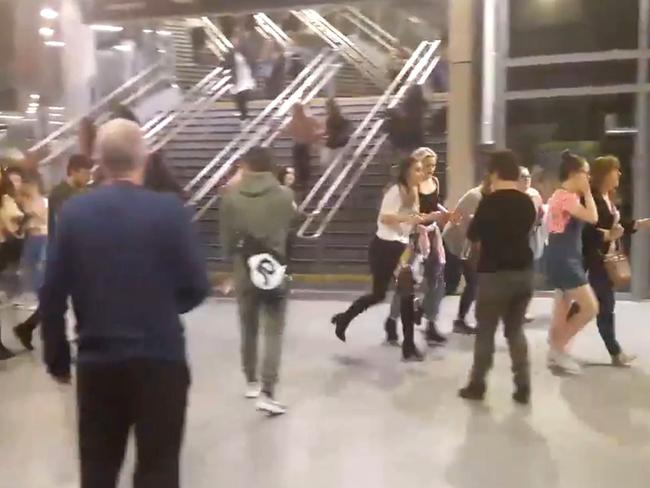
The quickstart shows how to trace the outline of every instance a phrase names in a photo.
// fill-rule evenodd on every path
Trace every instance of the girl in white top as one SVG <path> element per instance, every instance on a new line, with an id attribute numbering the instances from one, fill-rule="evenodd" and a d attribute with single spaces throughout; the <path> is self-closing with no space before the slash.
<path id="1" fill-rule="evenodd" d="M 416 226 L 422 224 L 425 219 L 419 214 L 418 187 L 423 178 L 422 163 L 411 156 L 400 164 L 397 183 L 389 188 L 383 198 L 377 221 L 377 232 L 369 247 L 369 263 L 372 276 L 372 292 L 359 298 L 343 313 L 337 314 L 332 318 L 332 322 L 336 327 L 336 335 L 342 342 L 346 340 L 346 331 L 351 321 L 370 307 L 383 302 L 401 256 L 408 244 L 410 235 Z"/>

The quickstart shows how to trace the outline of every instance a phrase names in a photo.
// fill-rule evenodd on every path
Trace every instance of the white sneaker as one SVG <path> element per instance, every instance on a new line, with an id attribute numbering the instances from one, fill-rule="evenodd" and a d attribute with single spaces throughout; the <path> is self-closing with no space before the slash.
<path id="1" fill-rule="evenodd" d="M 547 358 L 547 364 L 550 369 L 558 369 L 569 374 L 579 375 L 582 371 L 580 364 L 568 354 L 564 352 L 560 352 L 550 349 Z"/>
<path id="2" fill-rule="evenodd" d="M 268 395 L 264 393 L 262 393 L 257 401 L 256 406 L 257 410 L 267 413 L 270 416 L 276 416 L 285 414 L 287 410 L 287 407 L 281 404 Z"/>
<path id="3" fill-rule="evenodd" d="M 250 382 L 247 384 L 247 388 L 245 394 L 245 398 L 250 399 L 257 399 L 260 395 L 261 391 L 261 387 L 259 383 L 257 382 Z"/>

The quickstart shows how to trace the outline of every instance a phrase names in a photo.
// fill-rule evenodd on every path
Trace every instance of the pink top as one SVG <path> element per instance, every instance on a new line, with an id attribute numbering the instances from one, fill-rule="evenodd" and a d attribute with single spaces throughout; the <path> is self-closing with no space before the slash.
<path id="1" fill-rule="evenodd" d="M 550 233 L 563 233 L 572 216 L 570 212 L 574 210 L 580 203 L 578 195 L 560 188 L 554 192 L 548 202 L 547 225 Z"/>

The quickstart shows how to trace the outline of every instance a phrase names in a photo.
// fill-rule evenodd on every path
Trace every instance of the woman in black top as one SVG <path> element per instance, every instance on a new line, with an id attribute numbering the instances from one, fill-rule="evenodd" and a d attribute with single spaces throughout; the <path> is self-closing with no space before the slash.
<path id="1" fill-rule="evenodd" d="M 325 170 L 338 157 L 342 150 L 348 144 L 351 134 L 351 122 L 344 117 L 338 104 L 335 99 L 329 99 L 326 104 L 327 116 L 325 122 L 325 142 L 321 156 L 321 164 Z"/>
<path id="2" fill-rule="evenodd" d="M 423 225 L 428 226 L 435 222 L 437 227 L 430 227 L 429 238 L 431 250 L 424 264 L 424 270 L 425 274 L 422 287 L 424 295 L 421 304 L 417 305 L 415 310 L 416 322 L 420 322 L 423 314 L 427 321 L 425 335 L 429 345 L 443 344 L 448 340 L 438 332 L 436 323 L 441 302 L 445 294 L 444 266 L 445 260 L 444 249 L 442 245 L 440 229 L 444 226 L 449 216 L 449 212 L 440 203 L 440 189 L 439 182 L 435 175 L 437 156 L 433 150 L 424 147 L 415 151 L 412 156 L 421 162 L 425 179 L 419 186 L 419 210 L 424 220 Z M 387 337 L 396 339 L 396 322 L 400 314 L 401 297 L 396 293 L 391 304 L 389 317 L 386 321 L 385 326 Z"/>
<path id="3" fill-rule="evenodd" d="M 620 162 L 615 156 L 604 156 L 596 159 L 591 166 L 592 191 L 598 212 L 598 220 L 596 225 L 587 225 L 583 232 L 583 255 L 589 280 L 599 303 L 599 310 L 597 321 L 599 332 L 612 358 L 612 363 L 616 366 L 628 366 L 636 357 L 624 353 L 616 339 L 614 310 L 615 306 L 615 292 L 604 266 L 604 257 L 611 250 L 615 249 L 620 238 L 626 234 L 630 234 L 642 229 L 650 229 L 650 219 L 633 220 L 622 218 L 614 202 L 615 193 L 620 181 Z"/>

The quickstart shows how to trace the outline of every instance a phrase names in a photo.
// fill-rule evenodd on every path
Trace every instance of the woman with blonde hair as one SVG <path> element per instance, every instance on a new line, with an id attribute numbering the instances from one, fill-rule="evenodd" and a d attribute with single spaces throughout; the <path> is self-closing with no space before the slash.
<path id="1" fill-rule="evenodd" d="M 597 158 L 591 166 L 591 187 L 598 215 L 596 224 L 585 226 L 583 233 L 583 254 L 589 282 L 594 291 L 599 307 L 597 318 L 598 330 L 615 366 L 628 366 L 636 357 L 624 353 L 616 338 L 615 321 L 615 293 L 614 286 L 605 268 L 605 256 L 620 247 L 620 238 L 640 230 L 650 229 L 650 219 L 633 220 L 622 217 L 616 205 L 616 191 L 620 183 L 621 169 L 620 161 L 612 155 Z"/>
<path id="2" fill-rule="evenodd" d="M 412 157 L 421 162 L 424 174 L 423 179 L 418 188 L 419 211 L 422 216 L 429 242 L 430 251 L 424 262 L 424 274 L 422 288 L 424 296 L 422 302 L 415 307 L 416 322 L 420 322 L 420 317 L 424 316 L 427 322 L 425 332 L 426 342 L 430 345 L 444 344 L 447 339 L 438 332 L 437 321 L 440 305 L 445 293 L 444 269 L 446 260 L 444 248 L 442 241 L 441 230 L 448 220 L 450 214 L 445 207 L 440 204 L 440 185 L 435 173 L 437 162 L 437 154 L 431 149 L 424 146 L 412 152 Z M 388 339 L 390 344 L 397 344 L 397 319 L 400 315 L 401 297 L 396 293 L 391 304 L 390 313 L 385 325 Z"/>

